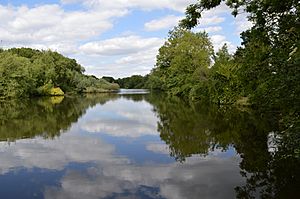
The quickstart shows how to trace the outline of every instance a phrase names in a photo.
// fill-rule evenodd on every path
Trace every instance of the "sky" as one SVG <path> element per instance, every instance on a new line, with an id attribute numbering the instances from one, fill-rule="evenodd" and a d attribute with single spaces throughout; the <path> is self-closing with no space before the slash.
<path id="1" fill-rule="evenodd" d="M 21 47 L 29 47 L 39 49 L 56 51 L 68 57 L 76 59 L 86 70 L 86 74 L 91 74 L 98 77 L 107 76 L 112 76 L 116 78 L 134 75 L 147 75 L 155 65 L 156 57 L 158 50 L 167 39 L 169 30 L 178 24 L 178 21 L 184 17 L 185 8 L 197 0 L 0 0 L 0 39 L 2 48 Z M 199 21 L 199 25 L 192 30 L 196 32 L 205 30 L 209 35 L 216 51 L 227 42 L 230 52 L 234 52 L 241 42 L 239 34 L 251 26 L 244 15 L 240 15 L 236 18 L 230 15 L 231 10 L 223 4 L 216 8 L 205 12 Z"/>

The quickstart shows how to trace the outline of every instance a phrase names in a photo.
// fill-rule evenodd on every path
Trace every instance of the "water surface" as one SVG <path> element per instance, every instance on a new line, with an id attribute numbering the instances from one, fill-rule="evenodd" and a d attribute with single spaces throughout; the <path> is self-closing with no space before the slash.
<path id="1" fill-rule="evenodd" d="M 283 196 L 293 198 L 299 187 L 299 181 L 296 177 L 299 173 L 299 162 L 287 160 L 276 160 L 276 154 L 279 150 L 275 132 L 278 127 L 276 118 L 257 116 L 249 110 L 239 110 L 232 107 L 214 107 L 203 104 L 189 104 L 177 98 L 169 98 L 159 94 L 149 93 L 145 90 L 123 90 L 122 93 L 80 96 L 64 98 L 58 97 L 5 102 L 0 104 L 0 161 L 0 198 L 147 198 L 170 198 L 174 199 L 189 198 L 243 198 L 258 197 L 273 198 Z"/>

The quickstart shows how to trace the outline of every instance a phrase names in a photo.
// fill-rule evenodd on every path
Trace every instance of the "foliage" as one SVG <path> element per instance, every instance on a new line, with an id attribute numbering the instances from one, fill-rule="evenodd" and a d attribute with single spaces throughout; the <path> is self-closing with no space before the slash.
<path id="1" fill-rule="evenodd" d="M 100 79 L 96 78 L 98 77 L 85 75 L 86 76 L 82 77 L 80 76 L 78 79 L 78 90 L 79 88 L 80 92 L 87 93 L 91 92 L 92 93 L 102 92 L 106 92 L 110 90 L 117 90 L 119 89 L 119 85 L 115 83 L 110 83 L 103 79 Z"/>
<path id="2" fill-rule="evenodd" d="M 120 85 L 121 88 L 132 89 L 141 89 L 146 87 L 146 85 L 145 85 L 148 79 L 148 75 L 144 76 L 138 75 L 132 75 L 131 77 L 119 78 L 115 81 Z"/>
<path id="3" fill-rule="evenodd" d="M 112 77 L 108 76 L 104 76 L 101 78 L 107 81 L 107 82 L 112 83 L 116 82 L 116 80 Z"/>
<path id="4" fill-rule="evenodd" d="M 249 30 L 245 30 L 241 35 L 242 39 L 242 45 L 236 52 L 233 58 L 232 69 L 230 73 L 233 84 L 232 93 L 236 95 L 239 102 L 245 101 L 264 111 L 281 113 L 277 122 L 281 125 L 277 132 L 273 132 L 277 137 L 272 140 L 275 142 L 276 150 L 273 154 L 269 155 L 258 154 L 253 159 L 265 156 L 260 167 L 254 167 L 246 157 L 250 157 L 246 153 L 242 154 L 243 160 L 241 167 L 244 171 L 244 175 L 247 179 L 247 185 L 236 188 L 238 198 L 256 198 L 259 189 L 260 198 L 292 198 L 297 195 L 300 182 L 296 176 L 300 175 L 299 167 L 300 161 L 299 115 L 300 109 L 300 64 L 299 60 L 300 54 L 300 25 L 299 21 L 300 13 L 300 5 L 298 0 L 199 0 L 198 3 L 189 6 L 186 11 L 186 18 L 180 22 L 181 27 L 189 29 L 197 25 L 203 11 L 213 8 L 224 2 L 233 10 L 232 14 L 236 16 L 241 12 L 246 12 L 249 20 L 253 25 Z M 221 97 L 226 96 L 223 89 L 229 85 L 225 82 L 216 86 L 217 92 L 224 93 Z M 258 138 L 254 136 L 253 142 L 257 140 Z M 265 140 L 262 144 L 270 142 Z M 252 142 L 248 138 L 247 143 Z"/>
<path id="5" fill-rule="evenodd" d="M 240 94 L 239 85 L 239 81 L 237 75 L 237 71 L 238 65 L 234 61 L 233 56 L 229 54 L 228 49 L 226 43 L 216 54 L 214 57 L 214 65 L 210 68 L 209 83 L 209 89 L 210 99 L 213 103 L 220 104 L 231 104 L 235 103 Z"/>
<path id="6" fill-rule="evenodd" d="M 30 62 L 27 58 L 22 57 L 18 57 L 17 55 L 7 52 L 1 52 L 0 57 L 0 96 L 3 97 L 15 97 L 13 96 L 19 97 L 29 93 L 31 94 L 34 93 L 34 88 L 36 88 L 34 78 L 32 72 L 32 66 Z"/>
<path id="7" fill-rule="evenodd" d="M 199 0 L 198 3 L 190 5 L 186 11 L 186 18 L 182 20 L 180 25 L 188 29 L 197 25 L 203 11 L 213 8 L 224 2 L 233 10 L 232 14 L 235 16 L 242 12 L 247 12 L 249 21 L 253 24 L 252 28 L 242 33 L 243 46 L 239 48 L 235 55 L 235 62 L 239 64 L 239 68 L 237 74 L 240 84 L 242 95 L 250 97 L 251 103 L 255 105 L 289 112 L 299 112 L 300 90 L 300 70 L 299 66 L 300 44 L 300 26 L 299 21 L 300 9 L 298 0 L 286 0 L 288 1 L 275 0 Z"/>
<path id="8" fill-rule="evenodd" d="M 52 88 L 49 93 L 51 96 L 60 96 L 64 95 L 64 92 L 59 88 Z"/>
<path id="9" fill-rule="evenodd" d="M 152 95 L 146 98 L 153 106 L 159 118 L 158 127 L 161 137 L 170 147 L 171 153 L 177 160 L 184 161 L 186 157 L 189 157 L 195 154 L 207 155 L 209 151 L 217 149 L 225 150 L 233 143 L 239 143 L 241 138 L 242 138 L 246 135 L 251 137 L 251 133 L 256 134 L 257 138 L 266 139 L 267 134 L 272 130 L 276 130 L 277 128 L 274 123 L 270 124 L 267 116 L 262 119 L 259 114 L 255 115 L 255 113 L 250 111 L 242 111 L 232 106 L 226 106 L 220 107 L 213 104 L 210 105 L 202 102 L 186 102 L 177 97 L 172 96 Z"/>
<path id="10" fill-rule="evenodd" d="M 46 138 L 53 138 L 68 130 L 70 128 L 71 124 L 77 122 L 78 118 L 85 114 L 87 109 L 96 105 L 97 104 L 105 104 L 108 100 L 112 100 L 118 96 L 107 93 L 103 94 L 94 94 L 80 95 L 73 98 L 61 96 L 33 98 L 29 99 L 17 99 L 0 101 L 0 141 L 14 141 L 18 139 L 32 138 L 36 136 L 40 136 Z"/>
<path id="11" fill-rule="evenodd" d="M 3 50 L 0 53 L 0 97 L 4 98 L 25 97 L 37 95 L 53 95 L 62 94 L 65 92 L 83 92 L 89 90 L 86 88 L 100 89 L 105 91 L 118 89 L 117 84 L 111 84 L 103 80 L 99 80 L 98 78 L 89 76 L 83 74 L 84 68 L 73 59 L 67 58 L 56 52 L 48 51 L 42 51 L 26 48 L 11 48 L 13 49 Z"/>
<path id="12" fill-rule="evenodd" d="M 234 61 L 233 56 L 229 54 L 226 43 L 216 54 L 214 54 L 212 45 L 206 33 L 205 32 L 195 33 L 180 28 L 176 28 L 170 32 L 169 39 L 160 49 L 157 58 L 156 68 L 153 69 L 146 84 L 147 88 L 166 91 L 170 94 L 187 98 L 194 100 L 210 101 L 219 104 L 233 104 L 239 96 L 239 81 L 237 77 L 238 65 Z"/>
<path id="13" fill-rule="evenodd" d="M 159 53 L 157 57 L 156 67 L 152 71 L 147 83 L 148 87 L 167 91 L 169 94 L 179 96 L 189 96 L 193 97 L 195 85 L 207 81 L 209 67 L 211 63 L 211 57 L 213 54 L 213 48 L 207 34 L 203 32 L 201 33 L 194 33 L 180 28 L 176 28 L 169 33 L 168 41 L 159 49 Z"/>
<path id="14" fill-rule="evenodd" d="M 152 95 L 147 95 L 146 100 L 152 104 L 159 119 L 158 124 L 158 130 L 162 139 L 169 147 L 170 153 L 177 161 L 184 162 L 188 156 L 199 155 L 205 156 L 216 150 L 218 151 L 231 150 L 233 146 L 235 151 L 240 155 L 241 159 L 239 166 L 241 170 L 241 174 L 245 179 L 245 184 L 235 188 L 237 198 L 292 198 L 299 195 L 300 178 L 296 177 L 300 175 L 300 160 L 299 156 L 300 152 L 299 122 L 299 117 L 288 117 L 282 118 L 280 113 L 277 114 L 257 111 L 252 109 L 246 110 L 240 110 L 233 106 L 219 106 L 211 105 L 200 102 L 194 103 L 190 101 L 188 103 L 177 97 L 171 96 Z"/>

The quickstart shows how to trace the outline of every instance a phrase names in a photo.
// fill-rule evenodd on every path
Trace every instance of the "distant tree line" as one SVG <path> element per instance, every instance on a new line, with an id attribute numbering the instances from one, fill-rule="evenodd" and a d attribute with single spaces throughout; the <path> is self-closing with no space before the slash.
<path id="1" fill-rule="evenodd" d="M 101 78 L 111 83 L 116 83 L 121 87 L 119 88 L 132 89 L 141 89 L 149 87 L 146 84 L 148 80 L 149 75 L 142 76 L 140 75 L 131 75 L 133 76 L 129 77 L 115 79 L 112 77 L 108 76 L 104 76 Z"/>
<path id="2" fill-rule="evenodd" d="M 65 93 L 99 92 L 114 90 L 119 88 L 117 84 L 112 84 L 102 79 L 99 79 L 94 76 L 84 75 L 84 68 L 73 59 L 68 58 L 56 52 L 53 52 L 49 50 L 45 51 L 36 50 L 28 48 L 13 48 L 6 50 L 0 49 L 0 98 L 7 98 L 50 95 L 62 95 Z"/>

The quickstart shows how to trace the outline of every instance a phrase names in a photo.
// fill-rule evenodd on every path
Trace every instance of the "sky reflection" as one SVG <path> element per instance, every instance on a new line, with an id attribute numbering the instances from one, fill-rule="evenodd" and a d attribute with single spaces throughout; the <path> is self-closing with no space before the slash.
<path id="1" fill-rule="evenodd" d="M 26 183 L 31 187 L 23 198 L 84 198 L 88 199 L 99 198 L 171 198 L 175 199 L 190 198 L 234 198 L 235 194 L 234 187 L 244 183 L 239 173 L 239 166 L 240 158 L 232 148 L 226 151 L 215 150 L 206 156 L 197 155 L 187 158 L 184 163 L 176 162 L 169 154 L 169 147 L 161 140 L 157 127 L 158 119 L 151 104 L 143 100 L 135 101 L 121 97 L 116 100 L 107 102 L 102 105 L 97 105 L 89 109 L 78 122 L 73 124 L 68 131 L 53 139 L 45 139 L 41 137 L 37 137 L 30 139 L 21 139 L 9 144 L 5 142 L 0 142 L 0 156 L 1 160 L 0 169 L 0 184 L 4 185 L 1 190 L 6 198 L 19 198 L 15 190 L 24 191 L 24 186 L 18 186 Z M 14 187 L 3 192 L 5 186 L 13 186 L 9 184 L 3 184 L 8 178 L 15 183 Z"/>

